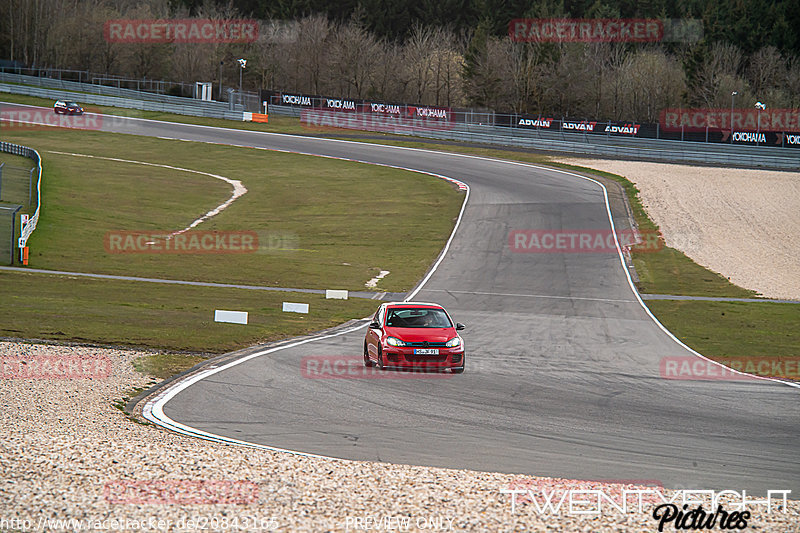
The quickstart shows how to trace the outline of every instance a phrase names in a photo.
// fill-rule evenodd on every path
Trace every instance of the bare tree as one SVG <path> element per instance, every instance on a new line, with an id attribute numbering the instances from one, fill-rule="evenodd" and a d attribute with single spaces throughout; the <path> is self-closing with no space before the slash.
<path id="1" fill-rule="evenodd" d="M 403 51 L 400 45 L 384 41 L 378 51 L 378 60 L 374 66 L 373 83 L 369 97 L 374 98 L 397 102 L 402 101 L 406 92 L 408 81 L 404 76 L 397 75 L 403 60 Z"/>
<path id="2" fill-rule="evenodd" d="M 621 117 L 650 122 L 654 122 L 658 120 L 661 109 L 676 105 L 681 102 L 681 96 L 685 91 L 686 86 L 683 70 L 678 62 L 659 49 L 636 51 L 626 63 L 622 73 L 629 82 L 622 95 L 622 101 L 627 107 L 629 117 Z"/>
<path id="3" fill-rule="evenodd" d="M 606 62 L 606 67 L 609 73 L 600 80 L 604 88 L 601 93 L 601 111 L 597 118 L 619 120 L 628 113 L 621 104 L 621 98 L 625 88 L 628 84 L 623 74 L 628 70 L 628 55 L 623 45 L 619 44 L 614 44 L 609 47 Z"/>
<path id="4" fill-rule="evenodd" d="M 423 103 L 425 95 L 433 84 L 434 80 L 433 76 L 434 72 L 431 63 L 432 50 L 435 45 L 436 33 L 430 28 L 415 24 L 410 36 L 403 47 L 403 62 L 408 80 L 409 100 L 416 103 Z"/>
<path id="5" fill-rule="evenodd" d="M 787 62 L 785 84 L 788 95 L 788 107 L 796 109 L 800 106 L 800 57 L 794 56 Z"/>
<path id="6" fill-rule="evenodd" d="M 338 73 L 337 77 L 339 81 L 336 94 L 347 97 L 363 98 L 368 92 L 371 86 L 371 82 L 379 56 L 380 42 L 357 21 L 353 20 L 337 27 L 331 38 L 331 67 Z"/>
<path id="7" fill-rule="evenodd" d="M 291 48 L 291 63 L 294 68 L 294 82 L 295 90 L 316 94 L 320 93 L 323 79 L 327 74 L 327 67 L 329 59 L 329 46 L 332 27 L 327 18 L 322 15 L 315 15 L 301 19 L 298 24 L 298 37 L 297 46 Z"/>
<path id="8" fill-rule="evenodd" d="M 730 91 L 738 89 L 730 89 L 731 86 L 739 86 L 743 91 L 745 82 L 739 77 L 742 66 L 743 58 L 741 50 L 733 43 L 717 42 L 712 45 L 699 66 L 694 80 L 693 95 L 696 101 L 707 107 L 713 107 L 724 106 L 726 98 L 730 99 Z"/>
<path id="9" fill-rule="evenodd" d="M 750 83 L 753 91 L 757 97 L 771 89 L 776 88 L 779 83 L 785 78 L 785 65 L 779 51 L 773 46 L 768 46 L 760 49 L 750 56 L 747 72 Z"/>

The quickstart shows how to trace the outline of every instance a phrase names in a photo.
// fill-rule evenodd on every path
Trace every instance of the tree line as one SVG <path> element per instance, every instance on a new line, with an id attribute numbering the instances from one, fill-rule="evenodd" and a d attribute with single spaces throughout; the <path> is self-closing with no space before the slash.
<path id="1" fill-rule="evenodd" d="M 7 0 L 0 8 L 0 50 L 3 57 L 31 66 L 76 69 L 121 76 L 189 82 L 221 80 L 227 86 L 238 86 L 239 72 L 235 59 L 242 57 L 249 61 L 243 75 L 244 89 L 263 89 L 321 95 L 454 107 L 470 107 L 546 116 L 656 122 L 663 107 L 730 107 L 732 92 L 737 91 L 736 107 L 751 107 L 758 100 L 773 108 L 800 108 L 800 60 L 792 39 L 756 42 L 736 25 L 722 31 L 718 6 L 727 2 L 663 2 L 659 0 L 621 1 L 610 5 L 599 2 L 570 2 L 544 1 L 519 11 L 522 16 L 650 16 L 628 8 L 637 4 L 668 14 L 665 6 L 685 5 L 684 14 L 693 15 L 704 4 L 705 37 L 697 43 L 523 43 L 511 41 L 507 33 L 508 21 L 514 17 L 514 2 L 421 2 L 412 11 L 411 4 L 400 2 L 390 10 L 407 9 L 408 24 L 397 28 L 383 27 L 370 17 L 369 1 L 336 3 L 338 11 L 262 20 L 258 40 L 245 44 L 118 43 L 105 41 L 104 22 L 119 19 L 163 19 L 192 17 L 222 19 L 298 14 L 300 1 L 226 3 L 183 1 L 171 4 L 156 0 Z M 459 13 L 455 20 L 443 25 L 435 4 Z M 781 20 L 783 2 L 773 2 L 771 18 Z M 756 3 L 740 0 L 733 3 L 746 11 Z M 479 4 L 495 18 L 477 16 Z M 741 38 L 713 38 L 723 33 L 733 37 L 742 32 Z M 315 2 L 303 3 L 310 12 Z"/>

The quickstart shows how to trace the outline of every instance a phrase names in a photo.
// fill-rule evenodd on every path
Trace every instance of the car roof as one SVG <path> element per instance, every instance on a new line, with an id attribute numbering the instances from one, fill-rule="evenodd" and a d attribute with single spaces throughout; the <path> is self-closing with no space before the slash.
<path id="1" fill-rule="evenodd" d="M 387 307 L 404 307 L 408 308 L 419 307 L 429 307 L 444 308 L 440 305 L 435 303 L 421 302 L 389 302 L 384 305 Z"/>

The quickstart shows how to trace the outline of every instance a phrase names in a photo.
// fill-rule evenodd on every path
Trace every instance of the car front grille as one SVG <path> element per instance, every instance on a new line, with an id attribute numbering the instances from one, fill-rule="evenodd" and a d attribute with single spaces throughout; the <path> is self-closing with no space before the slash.
<path id="1" fill-rule="evenodd" d="M 442 348 L 446 347 L 446 342 L 406 342 L 406 347 L 423 348 Z"/>
<path id="2" fill-rule="evenodd" d="M 444 355 L 405 355 L 404 357 L 407 362 L 414 363 L 438 363 L 445 362 L 448 356 Z"/>

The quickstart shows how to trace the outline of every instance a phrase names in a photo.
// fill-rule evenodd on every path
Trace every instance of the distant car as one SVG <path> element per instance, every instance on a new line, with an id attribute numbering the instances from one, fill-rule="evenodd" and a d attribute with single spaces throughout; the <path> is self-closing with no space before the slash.
<path id="1" fill-rule="evenodd" d="M 54 105 L 54 112 L 57 114 L 80 115 L 84 114 L 84 109 L 75 102 L 61 101 L 57 101 Z"/>
<path id="2" fill-rule="evenodd" d="M 466 328 L 463 324 L 453 322 L 446 310 L 438 304 L 409 302 L 392 302 L 382 304 L 373 317 L 366 334 L 363 353 L 364 363 L 366 367 L 377 366 L 381 368 L 419 369 L 442 370 L 448 369 L 454 373 L 462 373 L 465 368 L 465 351 L 464 342 L 457 332 Z"/>

